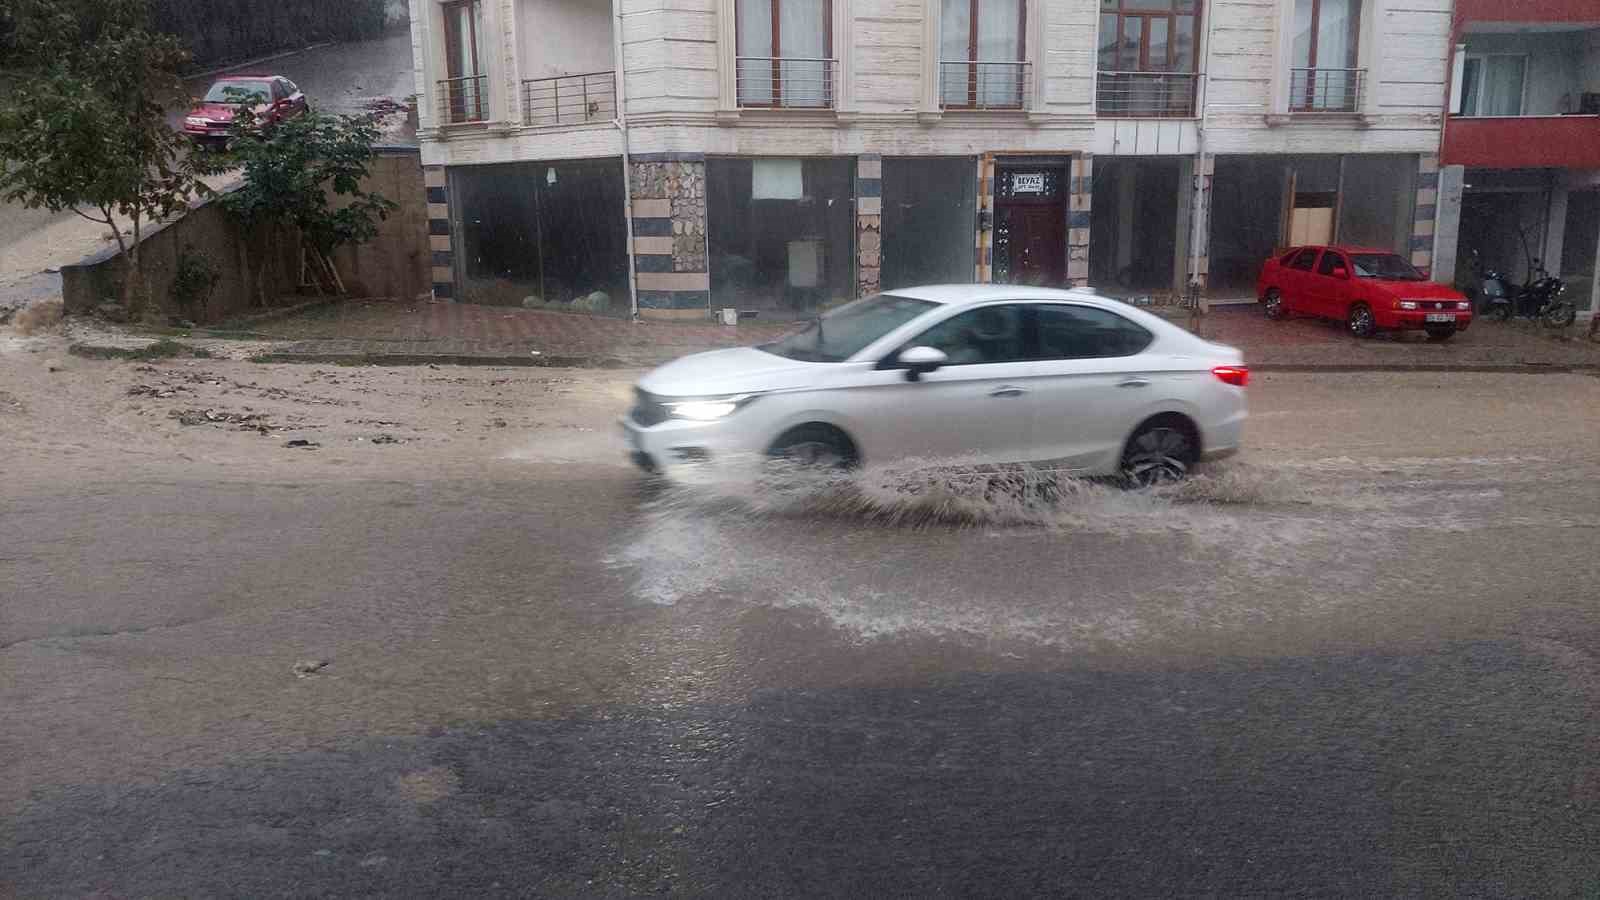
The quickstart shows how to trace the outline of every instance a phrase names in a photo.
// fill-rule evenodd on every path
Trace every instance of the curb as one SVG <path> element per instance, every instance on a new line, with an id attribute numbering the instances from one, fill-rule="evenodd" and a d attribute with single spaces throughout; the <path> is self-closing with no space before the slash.
<path id="1" fill-rule="evenodd" d="M 273 353 L 269 352 L 250 357 L 251 362 L 264 363 L 319 364 L 349 366 L 412 366 L 439 365 L 485 367 L 627 369 L 653 365 L 647 362 L 630 362 L 616 357 L 531 355 L 499 356 L 463 354 L 311 353 Z"/>
<path id="2" fill-rule="evenodd" d="M 1469 373 L 1546 374 L 1577 374 L 1600 373 L 1600 364 L 1581 363 L 1577 364 L 1514 363 L 1502 364 L 1310 364 L 1253 364 L 1246 362 L 1252 372 L 1346 373 Z"/>
<path id="3" fill-rule="evenodd" d="M 285 50 L 265 56 L 230 64 L 204 71 L 180 76 L 185 80 L 206 78 L 223 73 L 249 67 L 322 48 L 332 46 L 339 42 L 331 41 L 327 41 L 300 48 Z"/>

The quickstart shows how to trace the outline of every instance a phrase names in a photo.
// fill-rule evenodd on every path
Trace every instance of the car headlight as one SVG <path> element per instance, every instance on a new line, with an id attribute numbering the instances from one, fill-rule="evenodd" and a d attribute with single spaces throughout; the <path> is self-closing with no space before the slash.
<path id="1" fill-rule="evenodd" d="M 1402 300 L 1398 302 L 1398 308 L 1404 310 L 1415 310 L 1419 307 L 1417 301 L 1411 300 Z"/>
<path id="2" fill-rule="evenodd" d="M 726 397 L 704 398 L 664 403 L 673 418 L 697 421 L 713 421 L 726 417 L 755 399 L 756 395 L 745 394 Z"/>
<path id="3" fill-rule="evenodd" d="M 1456 304 L 1456 308 L 1459 310 L 1469 310 L 1471 307 L 1471 303 L 1468 301 L 1458 301 Z"/>

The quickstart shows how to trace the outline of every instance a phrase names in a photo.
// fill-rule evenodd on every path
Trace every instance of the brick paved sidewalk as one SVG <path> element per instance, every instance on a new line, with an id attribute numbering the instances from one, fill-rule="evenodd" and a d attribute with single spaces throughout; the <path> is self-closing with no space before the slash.
<path id="1" fill-rule="evenodd" d="M 253 334 L 274 340 L 268 359 L 329 361 L 358 360 L 395 364 L 425 362 L 646 366 L 702 350 L 766 342 L 793 328 L 794 324 L 749 321 L 736 327 L 696 323 L 636 323 L 602 316 L 502 307 L 433 302 L 354 301 L 317 308 L 288 318 L 248 326 Z M 1421 334 L 1384 335 L 1372 340 L 1355 340 L 1337 323 L 1306 319 L 1268 321 L 1254 305 L 1215 307 L 1202 322 L 1199 330 L 1204 337 L 1241 348 L 1252 367 L 1504 369 L 1575 367 L 1600 369 L 1600 344 L 1586 340 L 1584 325 L 1554 333 L 1531 323 L 1478 322 L 1446 343 L 1431 343 Z M 1185 325 L 1185 313 L 1158 310 Z"/>

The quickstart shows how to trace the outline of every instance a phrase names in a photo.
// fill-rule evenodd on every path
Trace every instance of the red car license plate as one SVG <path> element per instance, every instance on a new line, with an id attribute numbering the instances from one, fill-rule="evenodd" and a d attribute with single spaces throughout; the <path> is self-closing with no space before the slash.
<path id="1" fill-rule="evenodd" d="M 1452 323 L 1456 321 L 1456 317 L 1454 314 L 1442 313 L 1430 313 L 1425 316 L 1425 321 L 1431 323 L 1439 322 L 1442 323 Z"/>

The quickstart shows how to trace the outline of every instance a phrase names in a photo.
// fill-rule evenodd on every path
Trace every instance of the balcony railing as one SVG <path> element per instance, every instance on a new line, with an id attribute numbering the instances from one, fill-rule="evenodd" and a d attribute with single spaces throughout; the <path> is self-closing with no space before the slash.
<path id="1" fill-rule="evenodd" d="M 739 107 L 751 108 L 831 109 L 835 106 L 837 61 L 833 59 L 784 57 L 780 58 L 756 57 L 738 57 L 736 61 L 736 88 Z"/>
<path id="2" fill-rule="evenodd" d="M 531 126 L 563 125 L 610 121 L 616 114 L 616 83 L 614 70 L 523 80 L 522 85 L 522 101 L 525 124 Z"/>
<path id="3" fill-rule="evenodd" d="M 1100 70 L 1097 82 L 1097 114 L 1104 117 L 1132 117 L 1185 118 L 1194 116 L 1196 105 L 1196 88 L 1199 77 L 1196 73 L 1178 73 L 1114 71 Z"/>
<path id="4" fill-rule="evenodd" d="M 469 76 L 438 81 L 438 106 L 439 116 L 443 124 L 455 124 L 486 121 L 487 107 L 487 76 Z"/>
<path id="5" fill-rule="evenodd" d="M 1355 112 L 1361 109 L 1367 70 L 1348 68 L 1291 68 L 1289 108 L 1291 112 Z"/>
<path id="6" fill-rule="evenodd" d="M 945 109 L 1014 110 L 1025 108 L 1031 85 L 1031 65 L 1024 61 L 940 61 L 940 91 L 941 107 Z"/>

